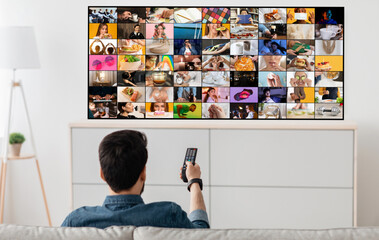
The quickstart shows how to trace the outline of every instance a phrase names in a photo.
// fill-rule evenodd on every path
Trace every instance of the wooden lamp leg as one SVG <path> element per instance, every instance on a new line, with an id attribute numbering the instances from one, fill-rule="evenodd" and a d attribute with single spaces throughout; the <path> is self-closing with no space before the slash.
<path id="1" fill-rule="evenodd" d="M 0 215 L 0 224 L 3 224 L 4 209 L 5 191 L 6 183 L 6 179 L 7 163 L 2 161 L 1 170 L 1 192 L 0 194 L 1 198 Z"/>
<path id="2" fill-rule="evenodd" d="M 38 173 L 41 186 L 44 202 L 47 215 L 49 224 L 49 226 L 52 226 L 50 214 L 48 207 L 48 205 L 45 192 L 43 183 L 41 174 L 38 160 L 36 159 L 35 158 Z"/>

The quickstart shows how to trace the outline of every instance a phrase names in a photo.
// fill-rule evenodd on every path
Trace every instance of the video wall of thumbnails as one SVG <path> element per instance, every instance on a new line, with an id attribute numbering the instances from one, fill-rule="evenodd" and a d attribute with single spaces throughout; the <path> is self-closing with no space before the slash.
<path id="1" fill-rule="evenodd" d="M 268 7 L 157 7 L 153 8 L 141 7 L 88 7 L 88 119 L 249 119 L 253 120 L 272 119 L 344 119 L 344 7 L 308 7 L 304 8 Z"/>

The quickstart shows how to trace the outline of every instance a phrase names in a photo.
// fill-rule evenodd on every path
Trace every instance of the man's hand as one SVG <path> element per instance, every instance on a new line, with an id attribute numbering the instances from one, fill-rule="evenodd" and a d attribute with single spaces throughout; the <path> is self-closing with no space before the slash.
<path id="1" fill-rule="evenodd" d="M 196 162 L 194 166 L 191 162 L 186 162 L 187 169 L 186 170 L 186 176 L 189 182 L 192 179 L 196 178 L 200 178 L 201 176 L 201 172 L 200 167 Z M 182 166 L 180 169 L 180 177 L 182 180 Z"/>

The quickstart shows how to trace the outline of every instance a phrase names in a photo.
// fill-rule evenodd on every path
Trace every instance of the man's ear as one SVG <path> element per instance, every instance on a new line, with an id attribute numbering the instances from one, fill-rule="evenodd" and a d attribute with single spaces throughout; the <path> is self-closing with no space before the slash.
<path id="1" fill-rule="evenodd" d="M 140 175 L 141 180 L 145 182 L 146 178 L 146 165 L 145 165 L 143 170 L 142 171 Z"/>
<path id="2" fill-rule="evenodd" d="M 106 182 L 102 169 L 100 167 L 100 176 L 103 181 Z"/>

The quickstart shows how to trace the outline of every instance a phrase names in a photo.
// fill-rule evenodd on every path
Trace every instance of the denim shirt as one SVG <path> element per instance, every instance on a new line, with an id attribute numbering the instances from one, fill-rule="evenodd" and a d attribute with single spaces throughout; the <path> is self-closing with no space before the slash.
<path id="1" fill-rule="evenodd" d="M 173 202 L 157 202 L 146 204 L 143 201 L 140 195 L 112 195 L 107 196 L 102 206 L 97 206 L 91 207 L 85 206 L 75 210 L 67 216 L 61 226 L 64 227 L 87 227 L 106 228 L 110 226 L 125 226 L 129 225 L 138 226 L 148 226 L 174 228 L 208 228 L 210 227 L 207 214 L 205 211 L 199 209 L 191 212 L 188 217 L 186 212 L 182 210 L 180 206 Z"/>

